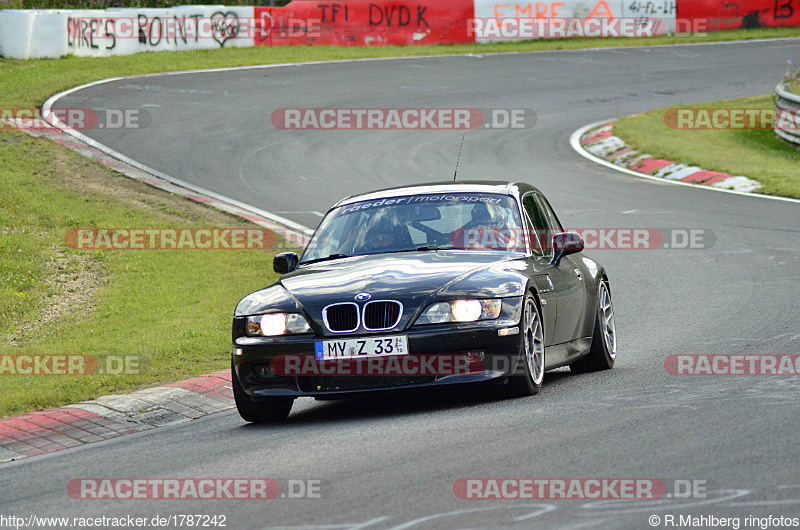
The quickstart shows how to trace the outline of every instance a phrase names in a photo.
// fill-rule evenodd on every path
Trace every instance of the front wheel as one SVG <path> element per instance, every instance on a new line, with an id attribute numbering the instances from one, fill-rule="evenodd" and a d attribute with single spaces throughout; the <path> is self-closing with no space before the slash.
<path id="1" fill-rule="evenodd" d="M 614 365 L 616 354 L 616 332 L 612 302 L 608 285 L 604 279 L 600 281 L 598 293 L 598 300 L 593 337 L 589 354 L 585 357 L 570 365 L 570 371 L 577 373 L 583 373 L 611 369 Z"/>
<path id="2" fill-rule="evenodd" d="M 533 296 L 529 292 L 524 299 L 523 314 L 520 324 L 520 352 L 518 364 L 515 371 L 504 388 L 504 394 L 508 397 L 521 397 L 534 395 L 538 393 L 543 382 L 545 362 L 545 350 L 543 326 L 540 311 Z"/>
<path id="3" fill-rule="evenodd" d="M 234 397 L 237 408 L 240 415 L 245 421 L 256 423 L 278 422 L 287 418 L 291 410 L 294 398 L 269 398 L 257 401 L 250 398 L 242 388 L 235 369 L 232 363 L 231 369 L 232 373 L 232 384 Z"/>

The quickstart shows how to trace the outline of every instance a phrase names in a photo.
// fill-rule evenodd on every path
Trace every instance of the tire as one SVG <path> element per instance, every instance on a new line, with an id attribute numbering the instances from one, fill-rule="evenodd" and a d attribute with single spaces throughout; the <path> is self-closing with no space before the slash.
<path id="1" fill-rule="evenodd" d="M 232 385 L 235 402 L 240 416 L 246 421 L 254 423 L 261 423 L 278 422 L 286 419 L 290 412 L 293 404 L 294 398 L 269 398 L 262 400 L 255 401 L 248 396 L 242 388 L 234 367 L 232 363 L 231 369 L 232 373 Z"/>
<path id="2" fill-rule="evenodd" d="M 598 288 L 598 302 L 595 313 L 595 322 L 592 341 L 589 354 L 585 357 L 570 365 L 570 370 L 575 373 L 585 373 L 610 369 L 614 366 L 616 354 L 616 333 L 612 303 L 608 283 L 602 279 Z"/>
<path id="3" fill-rule="evenodd" d="M 523 397 L 535 395 L 539 392 L 543 382 L 545 361 L 545 350 L 543 324 L 540 310 L 532 294 L 528 292 L 523 303 L 523 313 L 520 324 L 520 347 L 517 366 L 513 374 L 501 391 L 506 397 Z"/>

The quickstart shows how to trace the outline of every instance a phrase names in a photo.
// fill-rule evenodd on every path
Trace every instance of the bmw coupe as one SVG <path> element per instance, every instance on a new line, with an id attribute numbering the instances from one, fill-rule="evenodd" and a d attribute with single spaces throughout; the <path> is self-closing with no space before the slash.
<path id="1" fill-rule="evenodd" d="M 584 244 L 578 233 L 565 231 L 544 195 L 530 184 L 481 181 L 461 181 L 392 188 L 345 198 L 329 209 L 302 254 L 282 253 L 274 257 L 274 270 L 281 275 L 275 283 L 240 300 L 233 319 L 232 384 L 237 408 L 244 421 L 265 422 L 286 419 L 296 397 L 339 398 L 365 392 L 393 391 L 467 383 L 493 384 L 506 396 L 529 396 L 539 392 L 546 371 L 568 365 L 574 373 L 608 369 L 615 365 L 616 335 L 609 279 L 603 267 L 582 253 Z"/>

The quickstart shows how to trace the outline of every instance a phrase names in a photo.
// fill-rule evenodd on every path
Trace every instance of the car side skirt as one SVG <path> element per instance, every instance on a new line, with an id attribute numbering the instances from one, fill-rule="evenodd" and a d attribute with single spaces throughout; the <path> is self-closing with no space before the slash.
<path id="1" fill-rule="evenodd" d="M 592 341 L 592 337 L 583 337 L 572 341 L 547 347 L 545 353 L 545 369 L 550 370 L 574 363 L 584 357 L 589 353 Z"/>

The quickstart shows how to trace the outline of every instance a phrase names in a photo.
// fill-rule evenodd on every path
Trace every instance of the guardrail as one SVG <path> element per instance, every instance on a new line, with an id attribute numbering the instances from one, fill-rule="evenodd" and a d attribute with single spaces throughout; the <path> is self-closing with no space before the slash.
<path id="1" fill-rule="evenodd" d="M 800 128 L 796 122 L 796 118 L 800 112 L 800 96 L 790 93 L 786 88 L 786 82 L 784 81 L 777 85 L 775 89 L 776 99 L 776 105 L 781 115 L 788 117 L 785 119 L 775 119 L 774 132 L 780 138 L 791 143 L 797 147 L 800 147 Z"/>

